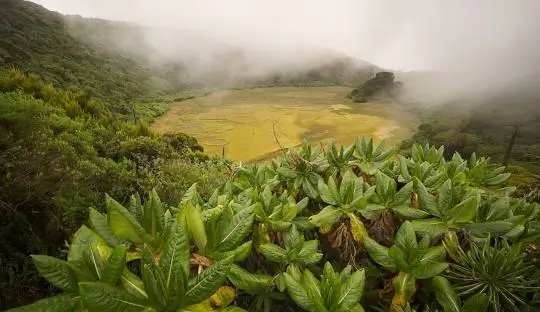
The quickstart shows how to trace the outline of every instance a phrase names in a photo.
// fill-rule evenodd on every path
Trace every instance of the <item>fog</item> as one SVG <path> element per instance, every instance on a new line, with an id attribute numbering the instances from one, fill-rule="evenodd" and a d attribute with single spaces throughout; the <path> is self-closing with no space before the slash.
<path id="1" fill-rule="evenodd" d="M 447 97 L 458 92 L 478 93 L 501 90 L 540 71 L 540 0 L 453 0 L 327 0 L 224 0 L 220 1 L 184 0 L 35 0 L 49 9 L 70 14 L 133 22 L 158 28 L 141 35 L 163 54 L 188 53 L 201 56 L 199 65 L 203 67 L 205 58 L 224 51 L 224 47 L 242 47 L 244 59 L 252 57 L 263 68 L 269 64 L 290 67 L 292 63 L 317 61 L 321 55 L 342 54 L 367 61 L 383 68 L 401 71 L 432 71 L 447 74 L 438 80 L 424 77 L 410 81 L 412 87 L 422 91 L 440 89 Z M 190 35 L 176 37 L 156 29 L 176 29 Z M 409 79 L 410 75 L 397 74 L 404 79 Z"/>

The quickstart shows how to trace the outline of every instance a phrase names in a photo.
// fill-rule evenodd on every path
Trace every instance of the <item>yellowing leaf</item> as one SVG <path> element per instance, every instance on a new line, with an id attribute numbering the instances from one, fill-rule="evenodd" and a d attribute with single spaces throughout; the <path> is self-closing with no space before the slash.
<path id="1" fill-rule="evenodd" d="M 322 234 L 327 234 L 331 231 L 332 227 L 331 225 L 326 225 L 328 226 L 322 226 L 319 228 L 319 232 Z"/>
<path id="2" fill-rule="evenodd" d="M 236 291 L 235 288 L 228 286 L 221 286 L 210 298 L 210 303 L 212 307 L 216 307 L 221 308 L 229 306 L 233 301 L 236 295 Z"/>
<path id="3" fill-rule="evenodd" d="M 353 213 L 350 213 L 346 215 L 348 215 L 350 220 L 351 225 L 351 229 L 352 235 L 354 240 L 361 244 L 364 242 L 364 238 L 368 235 L 365 227 L 362 221 Z"/>

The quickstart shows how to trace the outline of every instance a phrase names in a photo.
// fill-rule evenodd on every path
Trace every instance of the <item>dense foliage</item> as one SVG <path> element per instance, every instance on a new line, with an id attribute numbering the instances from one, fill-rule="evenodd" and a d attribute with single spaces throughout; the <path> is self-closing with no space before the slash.
<path id="1" fill-rule="evenodd" d="M 111 51 L 105 51 L 80 41 L 69 34 L 63 15 L 55 12 L 51 12 L 40 6 L 29 1 L 15 0 L 3 0 L 0 9 L 0 65 L 15 65 L 27 72 L 38 73 L 44 80 L 62 88 L 77 89 L 84 88 L 85 92 L 93 97 L 113 99 L 135 98 L 145 96 L 152 91 L 156 84 L 152 84 L 148 81 L 153 75 L 149 68 L 145 68 L 133 60 Z"/>
<path id="2" fill-rule="evenodd" d="M 208 160 L 196 139 L 180 133 L 174 133 L 163 136 L 153 132 L 143 118 L 134 123 L 129 117 L 112 113 L 104 103 L 90 97 L 82 91 L 64 91 L 42 81 L 35 75 L 26 76 L 16 69 L 0 72 L 0 255 L 0 309 L 22 304 L 43 296 L 51 291 L 38 277 L 34 268 L 27 258 L 28 253 L 43 253 L 59 256 L 64 252 L 64 243 L 86 219 L 88 207 L 105 208 L 102 193 L 106 192 L 120 200 L 125 200 L 134 192 L 146 193 L 158 186 L 162 199 L 175 203 L 192 183 L 199 182 L 201 194 L 208 194 L 226 178 L 228 171 L 225 160 Z"/>
<path id="3" fill-rule="evenodd" d="M 200 196 L 197 185 L 193 185 L 179 201 L 164 203 L 154 190 L 144 201 L 134 194 L 128 201 L 106 195 L 106 214 L 90 209 L 89 226 L 82 226 L 71 239 L 66 260 L 42 255 L 33 255 L 33 260 L 41 274 L 63 294 L 44 299 L 22 309 L 36 311 L 242 311 L 531 311 L 539 309 L 540 271 L 534 262 L 539 254 L 529 247 L 538 244 L 540 236 L 540 206 L 512 196 L 514 188 L 505 185 L 510 175 L 484 158 L 472 157 L 466 161 L 458 154 L 445 158 L 443 148 L 414 145 L 408 158 L 365 139 L 358 139 L 352 146 L 338 148 L 332 145 L 317 149 L 308 145 L 286 151 L 269 163 L 237 168 L 235 177 L 218 188 L 207 200 Z"/>
<path id="4" fill-rule="evenodd" d="M 540 108 L 538 104 L 540 97 L 535 84 L 531 81 L 532 86 L 520 85 L 515 87 L 511 93 L 481 101 L 464 101 L 433 108 L 426 108 L 419 118 L 423 121 L 413 136 L 402 144 L 404 149 L 408 148 L 414 143 L 427 143 L 445 146 L 445 156 L 450 157 L 454 152 L 458 152 L 465 157 L 469 157 L 474 152 L 491 157 L 494 161 L 507 165 L 509 171 L 513 173 L 512 183 L 518 186 L 520 195 L 528 195 L 531 200 L 540 201 Z"/>
<path id="5" fill-rule="evenodd" d="M 366 102 L 371 99 L 375 96 L 397 96 L 403 86 L 401 82 L 395 81 L 395 75 L 391 72 L 377 72 L 375 76 L 369 79 L 357 88 L 353 89 L 348 96 L 350 98 L 357 103 L 361 103 Z"/>

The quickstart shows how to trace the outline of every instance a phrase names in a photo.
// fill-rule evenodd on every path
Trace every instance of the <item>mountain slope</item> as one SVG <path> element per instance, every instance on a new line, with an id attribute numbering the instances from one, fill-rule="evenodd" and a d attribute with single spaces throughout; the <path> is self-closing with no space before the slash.
<path id="1" fill-rule="evenodd" d="M 32 2 L 20 0 L 2 0 L 0 11 L 0 66 L 14 65 L 28 72 L 37 73 L 47 81 L 64 88 L 82 88 L 91 95 L 103 99 L 107 98 L 108 102 L 123 101 L 157 93 L 170 93 L 188 89 L 246 87 L 277 85 L 356 85 L 366 79 L 368 71 L 377 69 L 374 65 L 335 52 L 306 50 L 302 51 L 292 50 L 286 54 L 278 54 L 282 51 L 253 51 L 223 42 L 207 34 L 194 31 L 152 27 L 131 23 L 89 18 L 52 12 Z"/>
<path id="2" fill-rule="evenodd" d="M 104 51 L 82 42 L 71 36 L 67 30 L 64 18 L 61 14 L 49 11 L 42 7 L 29 1 L 13 0 L 3 0 L 0 9 L 0 65 L 15 65 L 29 72 L 36 72 L 47 81 L 59 86 L 69 88 L 82 87 L 92 95 L 103 98 L 122 98 L 141 95 L 150 90 L 150 85 L 146 82 L 151 74 L 149 69 L 138 64 L 133 60 L 110 51 Z"/>

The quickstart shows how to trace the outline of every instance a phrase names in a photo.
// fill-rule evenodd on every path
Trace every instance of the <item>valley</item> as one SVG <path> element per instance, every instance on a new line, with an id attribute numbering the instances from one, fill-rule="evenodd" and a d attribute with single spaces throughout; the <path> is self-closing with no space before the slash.
<path id="1" fill-rule="evenodd" d="M 224 147 L 226 157 L 241 161 L 264 160 L 280 148 L 276 138 L 283 147 L 298 146 L 305 138 L 312 144 L 334 141 L 339 144 L 351 144 L 358 135 L 372 137 L 376 140 L 384 140 L 390 145 L 394 145 L 407 138 L 414 125 L 405 122 L 409 115 L 405 112 L 396 115 L 397 105 L 392 103 L 370 103 L 362 105 L 352 104 L 344 97 L 351 89 L 343 87 L 275 87 L 251 89 L 222 91 L 211 95 L 174 104 L 165 114 L 155 120 L 153 124 L 154 129 L 162 133 L 175 132 L 183 132 L 197 138 L 207 153 L 220 156 Z"/>

